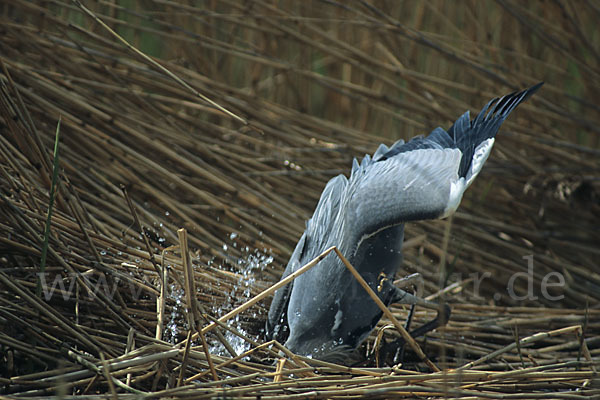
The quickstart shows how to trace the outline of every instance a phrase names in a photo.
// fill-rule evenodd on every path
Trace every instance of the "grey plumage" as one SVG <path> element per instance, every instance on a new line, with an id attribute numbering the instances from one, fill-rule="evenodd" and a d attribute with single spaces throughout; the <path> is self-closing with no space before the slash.
<path id="1" fill-rule="evenodd" d="M 330 180 L 324 190 L 313 214 L 289 261 L 282 277 L 286 277 L 331 246 L 337 246 L 375 291 L 382 275 L 392 281 L 401 262 L 404 223 L 421 219 L 443 218 L 456 210 L 464 192 L 480 171 L 492 148 L 495 136 L 501 124 L 514 109 L 540 87 L 541 83 L 526 90 L 491 100 L 473 121 L 467 111 L 447 131 L 437 127 L 426 137 L 416 137 L 408 142 L 398 141 L 389 148 L 382 143 L 372 157 L 366 155 L 360 163 L 354 159 L 350 177 L 339 175 Z M 332 253 L 313 268 L 276 292 L 269 311 L 266 330 L 267 337 L 282 340 L 288 335 L 285 345 L 294 352 L 322 359 L 338 359 L 340 354 L 351 352 L 367 337 L 383 314 L 336 256 Z M 385 304 L 399 301 L 401 291 L 388 283 L 377 293 Z"/>

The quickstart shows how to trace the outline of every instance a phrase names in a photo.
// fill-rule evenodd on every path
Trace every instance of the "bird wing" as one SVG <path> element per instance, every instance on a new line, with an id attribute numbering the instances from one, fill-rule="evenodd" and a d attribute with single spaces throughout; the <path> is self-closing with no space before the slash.
<path id="1" fill-rule="evenodd" d="M 347 184 L 346 176 L 338 175 L 329 181 L 323 191 L 312 218 L 307 223 L 306 230 L 298 242 L 295 249 L 290 258 L 281 279 L 285 278 L 325 250 L 327 237 L 327 233 L 332 227 L 339 209 L 340 202 Z M 287 324 L 287 310 L 294 283 L 290 283 L 275 292 L 269 311 L 266 326 L 267 337 L 277 339 L 282 327 Z"/>
<path id="2" fill-rule="evenodd" d="M 355 163 L 344 198 L 343 210 L 345 210 L 344 222 L 356 236 L 356 249 L 361 241 L 386 228 L 404 222 L 445 217 L 454 212 L 460 203 L 464 192 L 477 176 L 490 153 L 499 127 L 513 110 L 540 88 L 543 82 L 528 89 L 493 99 L 485 105 L 476 118 L 472 120 L 468 111 L 458 118 L 448 131 L 438 127 L 426 137 L 417 137 L 406 143 L 398 142 L 388 149 L 380 147 L 372 158 L 366 157 L 359 166 Z"/>
<path id="3" fill-rule="evenodd" d="M 372 162 L 364 167 L 354 171 L 350 179 L 349 186 L 344 200 L 345 224 L 357 235 L 356 248 L 360 246 L 361 241 L 382 230 L 391 226 L 410 221 L 443 217 L 457 207 L 465 187 L 465 179 L 458 175 L 462 153 L 458 148 L 421 148 L 401 153 L 382 161 Z"/>
<path id="4" fill-rule="evenodd" d="M 287 323 L 286 316 L 290 295 L 293 287 L 293 281 L 274 292 L 275 293 L 271 305 L 269 309 L 266 324 L 266 337 L 272 339 L 281 340 L 282 330 Z M 284 279 L 300 267 L 300 262 L 306 241 L 306 233 L 304 233 L 298 242 L 296 247 L 290 258 L 281 278 Z"/>

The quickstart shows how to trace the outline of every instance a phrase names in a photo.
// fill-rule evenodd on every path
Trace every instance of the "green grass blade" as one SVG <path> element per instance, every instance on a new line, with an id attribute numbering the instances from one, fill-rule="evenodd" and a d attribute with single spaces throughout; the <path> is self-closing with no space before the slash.
<path id="1" fill-rule="evenodd" d="M 59 118 L 56 129 L 55 138 L 53 160 L 53 171 L 50 190 L 49 203 L 43 241 L 40 268 L 40 275 L 38 276 L 37 289 L 37 295 L 41 297 L 41 276 L 45 271 L 48 247 L 50 230 L 51 221 L 54 203 L 57 181 L 58 181 L 59 159 L 59 146 L 60 128 L 61 118 Z"/>

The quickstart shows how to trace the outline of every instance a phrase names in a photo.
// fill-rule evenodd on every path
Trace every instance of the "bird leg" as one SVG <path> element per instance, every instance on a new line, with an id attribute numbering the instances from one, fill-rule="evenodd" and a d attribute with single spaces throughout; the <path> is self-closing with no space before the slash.
<path id="1" fill-rule="evenodd" d="M 428 309 L 432 309 L 437 311 L 436 317 L 422 326 L 410 332 L 411 336 L 416 337 L 420 336 L 438 327 L 446 324 L 450 316 L 451 311 L 450 307 L 446 304 L 441 305 L 437 303 L 418 297 L 394 286 L 391 287 L 394 292 L 390 304 L 404 304 L 421 306 Z"/>
<path id="2" fill-rule="evenodd" d="M 410 285 L 415 286 L 416 290 L 416 296 L 421 298 L 424 290 L 424 281 L 422 275 L 419 273 L 414 273 L 412 274 L 397 280 L 393 282 L 393 288 L 404 288 Z M 405 330 L 409 331 L 413 316 L 416 305 L 412 303 L 405 325 Z"/>
<path id="3" fill-rule="evenodd" d="M 424 290 L 424 281 L 422 275 L 419 273 L 414 273 L 405 277 L 398 279 L 393 282 L 393 286 L 397 288 L 404 288 L 410 285 L 414 285 L 417 290 L 416 295 L 421 298 Z"/>
<path id="4" fill-rule="evenodd" d="M 407 330 L 413 315 L 414 307 L 418 305 L 428 309 L 432 309 L 437 311 L 436 318 L 409 332 L 411 336 L 415 338 L 423 335 L 439 327 L 444 325 L 448 322 L 451 312 L 451 308 L 446 304 L 440 304 L 430 301 L 409 293 L 387 282 L 393 292 L 390 304 L 406 304 L 412 306 L 407 319 Z M 399 338 L 397 342 L 398 346 L 394 360 L 396 363 L 398 356 L 403 357 L 404 341 Z M 400 280 L 401 284 L 410 281 L 416 280 L 418 284 L 422 277 L 413 277 L 414 274 L 405 278 Z"/>

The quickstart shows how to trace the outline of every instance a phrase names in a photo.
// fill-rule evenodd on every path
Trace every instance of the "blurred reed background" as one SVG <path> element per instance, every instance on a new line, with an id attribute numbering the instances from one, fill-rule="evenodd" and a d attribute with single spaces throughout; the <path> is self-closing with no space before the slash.
<path id="1" fill-rule="evenodd" d="M 493 370 L 577 361 L 591 372 L 599 354 L 600 248 L 600 123 L 600 5 L 593 1 L 203 1 L 5 1 L 0 4 L 1 115 L 0 124 L 0 343 L 5 366 L 0 368 L 7 393 L 93 393 L 97 390 L 124 390 L 101 371 L 101 352 L 115 371 L 125 350 L 138 349 L 138 369 L 114 372 L 131 386 L 146 391 L 192 383 L 191 376 L 209 369 L 210 354 L 192 346 L 192 362 L 184 364 L 182 351 L 151 362 L 143 355 L 163 351 L 186 337 L 190 322 L 177 229 L 187 228 L 198 302 L 208 318 L 221 316 L 277 281 L 328 179 L 349 171 L 352 159 L 374 151 L 380 144 L 427 133 L 438 125 L 446 128 L 467 109 L 475 113 L 491 98 L 544 81 L 541 91 L 516 111 L 503 126 L 490 159 L 451 221 L 426 221 L 407 225 L 404 273 L 420 272 L 426 279 L 427 295 L 454 284 L 444 295 L 455 311 L 446 331 L 433 333 L 425 343 L 427 354 L 451 367 L 475 360 L 527 335 L 582 324 L 580 339 L 547 339 L 534 350 L 520 349 L 484 365 Z M 235 386 L 257 383 L 255 360 L 233 362 L 194 382 L 238 377 Z M 269 298 L 238 316 L 232 325 L 260 343 Z M 61 117 L 57 193 L 48 240 L 43 239 L 48 209 L 56 125 Z M 225 346 L 213 357 L 230 357 L 257 345 L 228 332 L 225 338 L 209 334 L 209 344 Z M 43 249 L 48 252 L 45 280 L 64 284 L 61 294 L 46 298 L 36 293 Z M 542 284 L 553 271 L 565 279 L 545 295 Z M 185 87 L 132 48 L 136 48 L 189 85 Z M 158 271 L 171 270 L 162 296 Z M 88 294 L 104 282 L 116 292 Z M 29 381 L 45 370 L 45 382 L 31 387 Z M 219 110 L 193 93 L 194 89 L 228 111 Z M 272 379 L 272 367 L 266 363 L 260 379 Z M 507 286 L 516 272 L 515 295 L 510 297 Z M 585 379 L 572 376 L 569 384 L 584 388 Z M 527 280 L 529 256 L 533 256 L 532 281 Z M 228 340 L 240 342 L 242 350 L 228 349 Z M 590 348 L 587 361 L 581 359 L 585 342 Z M 66 377 L 65 373 L 82 370 L 81 378 Z M 424 311 L 417 312 L 417 322 L 431 317 Z M 78 352 L 97 370 L 74 356 Z M 444 246 L 444 233 L 449 229 L 449 243 Z M 406 310 L 392 309 L 402 318 Z M 473 393 L 453 392 L 455 397 Z"/>

